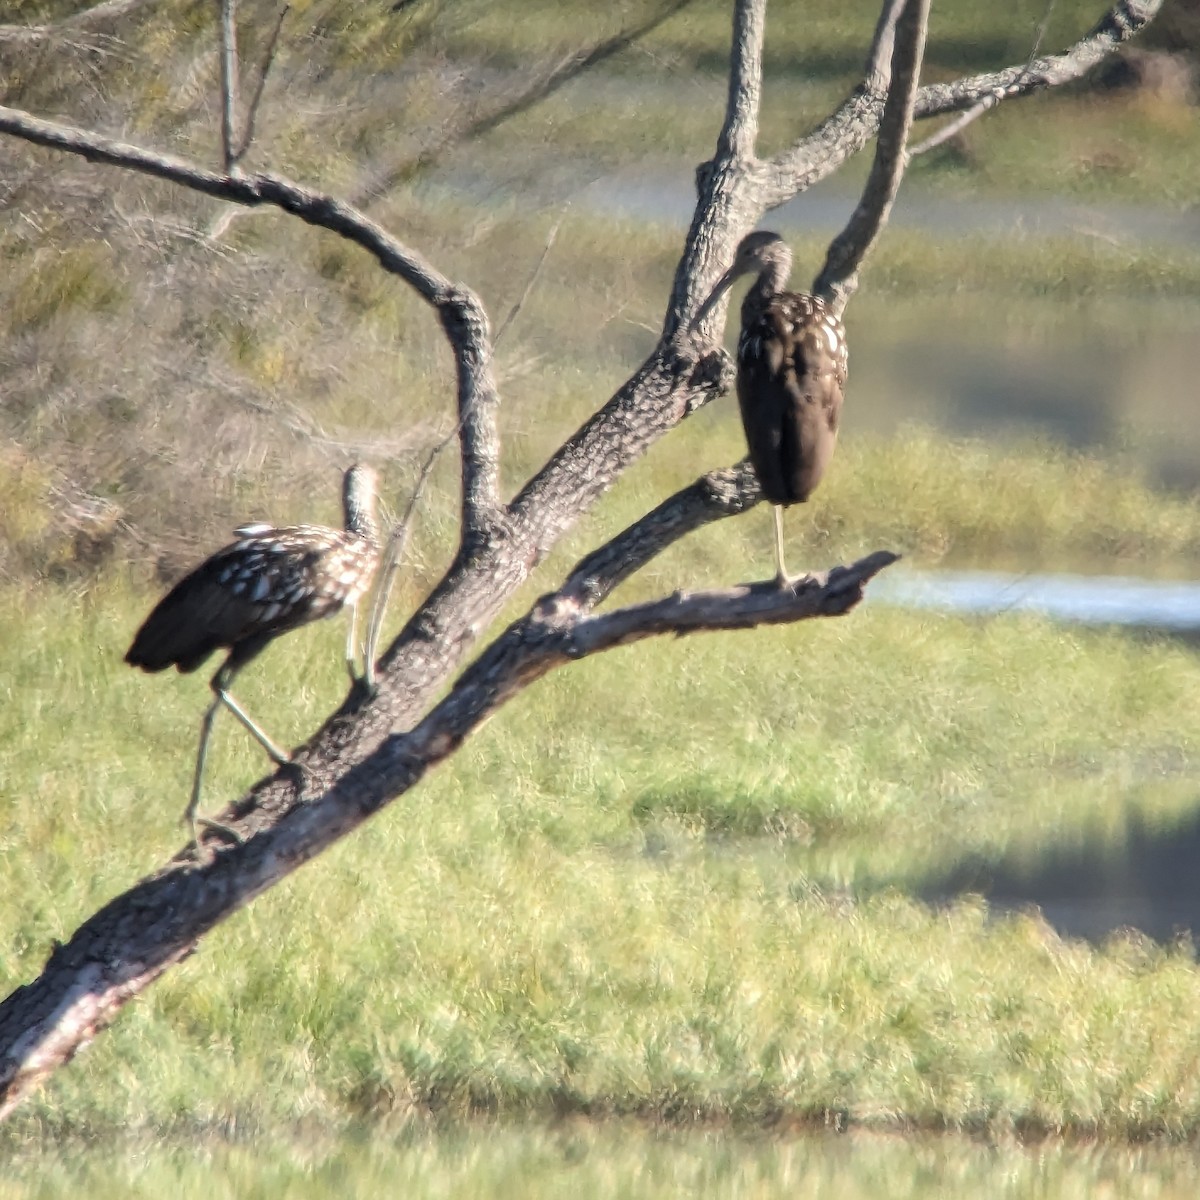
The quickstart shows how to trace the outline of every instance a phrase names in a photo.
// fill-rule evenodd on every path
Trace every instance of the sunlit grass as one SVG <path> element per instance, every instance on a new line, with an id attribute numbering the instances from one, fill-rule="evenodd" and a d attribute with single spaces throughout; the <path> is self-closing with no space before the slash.
<path id="1" fill-rule="evenodd" d="M 989 919 L 977 901 L 933 912 L 907 895 L 956 863 L 1069 840 L 1091 826 L 1118 830 L 1131 814 L 1163 828 L 1190 812 L 1200 669 L 1185 647 L 1068 630 L 1023 616 L 976 623 L 867 606 L 842 621 L 629 648 L 562 670 L 511 704 L 444 767 L 360 832 L 229 922 L 22 1110 L 6 1132 L 10 1147 L 43 1135 L 279 1128 L 312 1119 L 333 1127 L 417 1112 L 611 1115 L 883 1125 L 1188 1137 L 1200 1130 L 1200 1076 L 1194 1055 L 1200 982 L 1189 954 L 1120 940 L 1101 950 L 1061 941 L 1036 918 Z M 82 597 L 45 585 L 4 590 L 0 661 L 7 691 L 0 719 L 3 981 L 8 988 L 36 973 L 54 939 L 178 846 L 205 680 L 137 675 L 118 660 L 150 596 L 111 576 Z M 246 673 L 238 694 L 272 734 L 287 744 L 307 735 L 343 692 L 339 630 L 333 624 L 293 634 Z M 879 459 L 852 471 L 910 496 L 930 527 L 956 513 L 977 472 L 1017 470 L 1018 462 L 928 440 Z M 695 559 L 701 578 L 745 578 L 752 539 L 766 562 L 766 513 L 715 530 Z M 209 777 L 209 807 L 240 792 L 266 765 L 233 721 L 221 721 Z M 1094 474 L 1097 497 L 1132 486 L 1094 464 L 1027 455 L 1028 492 L 1043 503 Z M 938 454 L 965 466 L 958 489 L 921 495 L 921 464 Z M 660 563 L 638 594 L 695 582 L 681 551 Z M 870 503 L 829 540 L 840 550 L 874 540 Z M 1142 518 L 1170 528 L 1184 517 L 1146 492 Z M 1065 549 L 1086 541 L 1086 524 L 1064 521 L 1055 535 Z M 1157 763 L 1170 758 L 1172 776 L 1157 788 Z"/>

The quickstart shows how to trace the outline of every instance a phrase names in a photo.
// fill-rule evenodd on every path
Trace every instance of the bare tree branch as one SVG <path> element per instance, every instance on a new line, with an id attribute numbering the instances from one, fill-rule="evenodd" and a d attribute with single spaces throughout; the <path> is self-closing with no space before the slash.
<path id="1" fill-rule="evenodd" d="M 1126 41 L 1137 35 L 1158 13 L 1163 0 L 1119 0 L 1087 35 L 1063 52 L 999 71 L 976 74 L 951 83 L 926 85 L 918 90 L 913 117 L 918 120 L 971 108 L 989 95 L 996 96 L 992 106 L 1000 101 L 1068 83 L 1083 76 Z M 872 92 L 865 80 L 831 116 L 790 148 L 761 165 L 757 179 L 764 210 L 776 208 L 837 170 L 847 159 L 857 153 L 877 129 L 882 110 L 882 96 Z"/>
<path id="2" fill-rule="evenodd" d="M 334 232 L 370 252 L 385 270 L 400 277 L 436 309 L 456 360 L 462 453 L 464 546 L 487 536 L 498 518 L 499 492 L 499 441 L 496 423 L 498 396 L 494 379 L 488 321 L 482 304 L 470 289 L 454 285 L 423 258 L 349 204 L 266 171 L 234 176 L 208 171 L 181 158 L 156 153 L 73 127 L 43 120 L 0 105 L 0 133 L 8 133 L 33 143 L 77 154 L 91 161 L 120 166 L 177 183 L 205 194 L 247 206 L 273 205 L 307 222 Z"/>
<path id="3" fill-rule="evenodd" d="M 907 0 L 884 0 L 865 67 L 863 85 L 868 92 L 881 97 L 885 96 L 890 87 L 896 26 Z"/>
<path id="4" fill-rule="evenodd" d="M 806 577 L 782 586 L 775 580 L 712 591 L 678 592 L 664 599 L 621 608 L 568 623 L 561 652 L 569 659 L 581 658 L 620 645 L 662 634 L 681 636 L 689 633 L 754 628 L 762 625 L 791 623 L 811 617 L 841 615 L 861 601 L 865 584 L 879 572 L 900 558 L 891 551 L 876 551 L 855 563 Z M 470 675 L 464 672 L 464 683 L 470 682 Z"/>
<path id="5" fill-rule="evenodd" d="M 106 0 L 88 9 L 53 23 L 37 26 L 25 26 L 13 24 L 0 25 L 0 42 L 34 42 L 78 32 L 90 31 L 97 26 L 125 15 L 143 6 L 149 0 Z"/>
<path id="6" fill-rule="evenodd" d="M 1158 13 L 1163 0 L 1119 0 L 1086 36 L 1063 53 L 1036 58 L 1032 62 L 998 71 L 971 76 L 951 83 L 925 85 L 918 94 L 914 117 L 920 119 L 968 109 L 989 94 L 995 94 L 1000 101 L 1061 85 L 1080 78 L 1116 49 L 1140 32 Z"/>
<path id="7" fill-rule="evenodd" d="M 684 255 L 679 262 L 663 327 L 663 339 L 672 342 L 691 327 L 691 320 L 731 256 L 732 246 L 758 219 L 762 211 L 752 180 L 760 165 L 753 152 L 761 97 L 761 59 L 767 0 L 736 0 L 731 44 L 730 77 L 725 114 L 713 159 L 699 166 L 696 177 L 698 200 L 688 233 Z M 697 330 L 701 340 L 715 337 L 728 300 L 724 300 Z"/>
<path id="8" fill-rule="evenodd" d="M 994 92 L 986 95 L 971 107 L 930 136 L 910 148 L 907 153 L 910 160 L 934 149 L 955 137 L 961 131 L 1000 103 L 1004 98 L 1002 93 Z"/>
<path id="9" fill-rule="evenodd" d="M 725 120 L 717 143 L 717 159 L 747 162 L 753 158 L 761 103 L 762 77 L 762 54 L 764 37 L 766 4 L 761 0 L 736 0 L 734 15 L 730 78 Z"/>
<path id="10" fill-rule="evenodd" d="M 236 160 L 240 161 L 246 155 L 254 139 L 257 115 L 268 75 L 272 66 L 284 20 L 290 10 L 290 4 L 284 3 L 280 8 L 277 18 L 262 58 L 254 91 L 246 113 L 245 124 L 242 137 L 237 146 Z"/>
<path id="11" fill-rule="evenodd" d="M 708 473 L 664 501 L 651 511 L 581 560 L 568 577 L 558 594 L 587 609 L 598 605 L 617 587 L 676 541 L 711 522 L 742 513 L 758 504 L 762 496 L 758 478 L 746 458 L 734 466 Z"/>
<path id="12" fill-rule="evenodd" d="M 999 104 L 1004 97 L 1002 93 L 991 92 L 984 96 L 975 104 L 939 130 L 908 150 L 909 160 L 934 149 L 953 138 L 974 121 Z M 1027 71 L 1038 54 L 1048 28 L 1050 19 L 1056 4 L 1056 0 L 1048 0 L 1042 19 L 1038 26 L 1026 64 Z"/>
<path id="13" fill-rule="evenodd" d="M 844 230 L 831 242 L 823 268 L 814 285 L 814 293 L 829 301 L 839 315 L 858 286 L 858 269 L 883 229 L 898 191 L 907 161 L 905 150 L 913 112 L 928 25 L 929 0 L 907 0 L 896 27 L 891 69 L 891 81 L 877 138 L 876 152 L 869 177 L 860 199 Z"/>
<path id="14" fill-rule="evenodd" d="M 385 270 L 400 277 L 434 307 L 444 303 L 454 286 L 422 257 L 350 205 L 331 196 L 303 187 L 279 175 L 263 172 L 234 177 L 206 169 L 176 156 L 158 153 L 72 126 L 45 120 L 15 109 L 0 106 L 0 131 L 38 145 L 75 154 L 93 162 L 121 167 L 172 182 L 210 196 L 250 207 L 272 205 L 309 223 L 337 233 L 368 251 Z"/>
<path id="15" fill-rule="evenodd" d="M 238 104 L 238 81 L 239 69 L 237 49 L 236 18 L 236 0 L 218 0 L 219 53 L 220 69 L 222 166 L 226 175 L 232 175 L 236 171 L 237 161 L 235 124 Z"/>

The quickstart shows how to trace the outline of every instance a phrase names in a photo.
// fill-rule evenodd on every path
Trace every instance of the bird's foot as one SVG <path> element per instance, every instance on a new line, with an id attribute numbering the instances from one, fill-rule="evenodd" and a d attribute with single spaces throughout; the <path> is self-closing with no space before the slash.
<path id="1" fill-rule="evenodd" d="M 190 828 L 193 850 L 197 858 L 203 861 L 210 861 L 212 856 L 208 853 L 205 845 L 201 842 L 198 827 L 202 826 L 206 829 L 221 834 L 234 844 L 239 845 L 245 844 L 245 838 L 236 830 L 231 827 L 213 819 L 198 815 L 186 814 L 182 821 Z"/>
<path id="2" fill-rule="evenodd" d="M 794 591 L 799 587 L 811 581 L 812 577 L 811 573 L 803 572 L 793 575 L 777 572 L 774 583 L 777 588 Z"/>
<path id="3" fill-rule="evenodd" d="M 373 700 L 378 693 L 378 678 L 372 666 L 368 665 L 362 674 L 357 673 L 352 664 L 348 664 L 351 688 L 351 695 L 357 697 L 363 702 Z"/>
<path id="4" fill-rule="evenodd" d="M 196 823 L 203 826 L 207 829 L 224 835 L 230 839 L 236 844 L 245 844 L 245 838 L 236 830 L 229 826 L 210 818 L 196 817 Z"/>

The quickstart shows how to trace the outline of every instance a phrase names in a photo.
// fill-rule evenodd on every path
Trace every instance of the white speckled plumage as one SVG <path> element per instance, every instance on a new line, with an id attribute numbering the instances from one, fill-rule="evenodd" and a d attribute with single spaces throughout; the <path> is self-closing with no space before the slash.
<path id="1" fill-rule="evenodd" d="M 261 522 L 244 525 L 235 530 L 236 541 L 215 553 L 176 584 L 144 620 L 124 660 L 151 673 L 174 666 L 183 673 L 195 670 L 219 647 L 230 651 L 210 683 L 216 697 L 205 716 L 188 819 L 194 821 L 209 732 L 218 703 L 227 705 L 277 762 L 287 759 L 227 692 L 236 673 L 274 638 L 290 630 L 349 608 L 352 618 L 346 658 L 354 675 L 354 614 L 357 603 L 370 586 L 380 560 L 380 542 L 374 516 L 376 476 L 371 468 L 358 464 L 346 472 L 343 484 L 344 529 L 307 525 L 276 527 Z"/>

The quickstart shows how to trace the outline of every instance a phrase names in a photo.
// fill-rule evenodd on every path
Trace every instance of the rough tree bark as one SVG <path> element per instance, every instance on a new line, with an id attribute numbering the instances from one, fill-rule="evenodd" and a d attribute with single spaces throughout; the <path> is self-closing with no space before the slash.
<path id="1" fill-rule="evenodd" d="M 261 782 L 219 816 L 245 839 L 237 845 L 209 832 L 199 858 L 187 849 L 103 907 L 51 954 L 41 974 L 0 1003 L 0 1117 L 114 1019 L 122 1007 L 193 950 L 207 932 L 417 783 L 513 695 L 556 667 L 639 638 L 778 623 L 845 613 L 861 599 L 866 582 L 896 557 L 885 550 L 782 589 L 772 583 L 674 595 L 606 612 L 595 611 L 611 592 L 666 547 L 700 526 L 744 511 L 761 501 L 757 481 L 746 462 L 704 475 L 583 559 L 559 586 L 491 642 L 437 701 L 433 702 L 514 592 L 567 529 L 658 439 L 729 387 L 733 369 L 720 345 L 721 311 L 693 332 L 688 324 L 742 237 L 768 211 L 831 173 L 878 133 L 876 160 L 858 209 L 831 249 L 815 287 L 842 305 L 852 294 L 863 257 L 882 229 L 905 164 L 905 144 L 910 120 L 960 112 L 1076 79 L 1154 17 L 1161 0 L 1121 0 L 1073 48 L 1007 70 L 919 88 L 917 84 L 929 0 L 884 0 L 861 84 L 821 125 L 769 160 L 755 156 L 766 0 L 735 0 L 729 95 L 715 155 L 697 171 L 697 201 L 656 348 L 629 379 L 508 502 L 500 494 L 496 388 L 487 314 L 478 299 L 349 203 L 271 173 L 238 171 L 233 86 L 227 83 L 223 173 L 0 106 L 0 133 L 164 179 L 243 206 L 271 205 L 354 242 L 416 291 L 435 311 L 456 359 L 462 489 L 461 540 L 451 567 L 383 655 L 375 694 L 354 691 L 287 766 Z M 137 5 L 113 0 L 80 14 L 81 28 Z"/>

